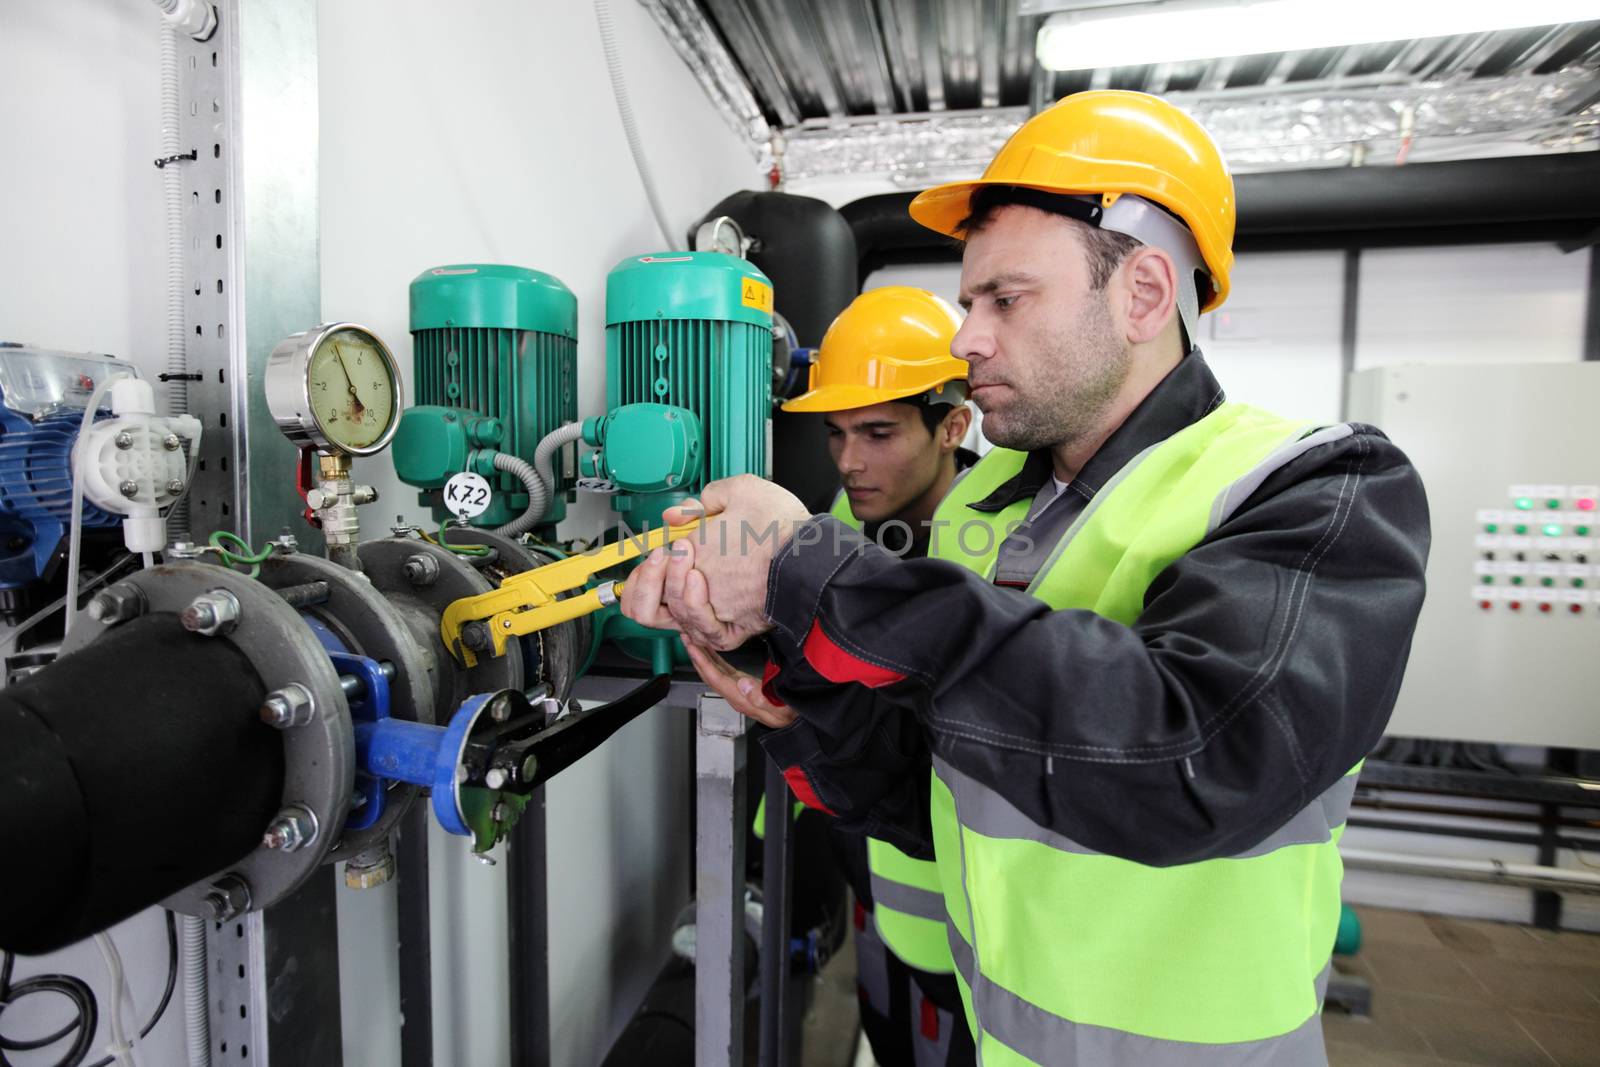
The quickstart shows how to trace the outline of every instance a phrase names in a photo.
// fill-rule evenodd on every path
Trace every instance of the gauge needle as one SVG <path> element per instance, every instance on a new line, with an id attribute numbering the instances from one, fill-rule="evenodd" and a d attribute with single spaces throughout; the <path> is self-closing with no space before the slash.
<path id="1" fill-rule="evenodd" d="M 342 351 L 336 341 L 334 347 L 337 359 L 346 378 L 349 393 L 354 403 L 353 414 L 359 419 L 366 406 L 361 401 L 352 377 L 345 362 Z"/>

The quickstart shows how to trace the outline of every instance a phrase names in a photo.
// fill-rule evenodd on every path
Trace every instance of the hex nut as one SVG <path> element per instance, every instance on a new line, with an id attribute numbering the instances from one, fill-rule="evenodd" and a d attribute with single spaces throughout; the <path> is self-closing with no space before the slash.
<path id="1" fill-rule="evenodd" d="M 180 614 L 180 620 L 185 629 L 206 636 L 218 636 L 230 632 L 237 623 L 241 610 L 239 602 L 232 593 L 222 589 L 214 589 L 195 598 Z"/>
<path id="2" fill-rule="evenodd" d="M 486 622 L 470 622 L 462 627 L 460 638 L 463 645 L 468 649 L 474 651 L 484 651 L 491 647 L 492 642 Z"/>
<path id="3" fill-rule="evenodd" d="M 403 565 L 403 573 L 409 583 L 416 587 L 424 587 L 432 585 L 438 578 L 440 571 L 439 562 L 430 555 L 419 553 L 407 558 Z"/>
<path id="4" fill-rule="evenodd" d="M 100 592 L 91 600 L 86 609 L 90 617 L 103 624 L 109 626 L 128 621 L 141 615 L 146 609 L 145 597 L 138 587 L 126 582 L 119 582 Z"/>
<path id="5" fill-rule="evenodd" d="M 219 878 L 210 886 L 203 899 L 213 921 L 220 922 L 231 919 L 249 909 L 251 905 L 251 897 L 248 884 L 237 875 L 229 874 Z"/>
<path id="6" fill-rule="evenodd" d="M 391 880 L 395 874 L 396 866 L 392 853 L 385 849 L 382 855 L 372 862 L 358 866 L 353 860 L 345 864 L 345 883 L 348 888 L 356 890 L 370 889 L 385 884 Z"/>
<path id="7" fill-rule="evenodd" d="M 260 717 L 263 722 L 278 729 L 285 729 L 308 724 L 314 720 L 316 709 L 314 699 L 310 691 L 300 683 L 291 683 L 267 694 L 260 709 Z"/>
<path id="8" fill-rule="evenodd" d="M 291 852 L 314 842 L 319 831 L 315 814 L 302 805 L 292 805 L 279 812 L 263 834 L 262 844 L 265 848 Z"/>

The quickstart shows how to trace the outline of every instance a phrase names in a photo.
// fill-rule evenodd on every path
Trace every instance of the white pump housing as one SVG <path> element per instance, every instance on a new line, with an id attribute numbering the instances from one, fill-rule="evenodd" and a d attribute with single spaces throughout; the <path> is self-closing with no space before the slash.
<path id="1" fill-rule="evenodd" d="M 104 510 L 125 516 L 123 530 L 126 547 L 135 554 L 162 550 L 165 544 L 165 525 L 159 511 L 182 495 L 189 477 L 183 442 L 192 456 L 199 447 L 201 423 L 191 415 L 157 416 L 153 387 L 146 381 L 129 377 L 114 382 L 110 388 L 113 418 L 93 423 L 80 438 L 75 449 L 75 468 L 85 497 Z"/>

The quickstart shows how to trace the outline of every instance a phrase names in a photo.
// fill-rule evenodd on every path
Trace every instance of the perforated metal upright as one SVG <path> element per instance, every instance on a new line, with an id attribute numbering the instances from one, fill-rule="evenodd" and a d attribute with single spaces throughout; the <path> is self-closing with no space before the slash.
<path id="1" fill-rule="evenodd" d="M 319 322 L 317 163 L 317 6 L 314 0 L 216 0 L 217 31 L 204 43 L 179 35 L 181 146 L 196 158 L 178 163 L 184 178 L 188 369 L 201 377 L 187 383 L 189 408 L 204 424 L 204 442 L 191 494 L 190 525 L 198 540 L 221 528 L 257 544 L 290 525 L 307 549 L 318 550 L 297 515 L 297 497 L 284 489 L 297 457 L 266 411 L 260 383 L 267 356 L 278 339 Z M 270 912 L 257 912 L 210 926 L 210 1022 L 213 1062 L 238 1065 L 342 1063 L 335 896 L 331 865 Z"/>

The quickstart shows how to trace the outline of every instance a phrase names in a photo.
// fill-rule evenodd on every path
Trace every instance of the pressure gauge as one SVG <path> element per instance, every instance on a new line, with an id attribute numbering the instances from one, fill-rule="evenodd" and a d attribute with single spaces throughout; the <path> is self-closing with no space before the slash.
<path id="1" fill-rule="evenodd" d="M 278 344 L 269 357 L 264 378 L 267 404 L 278 427 L 299 447 L 311 447 L 328 454 L 373 455 L 387 446 L 398 427 L 402 404 L 399 370 L 388 347 L 373 332 L 351 322 L 322 325 L 289 337 Z"/>

